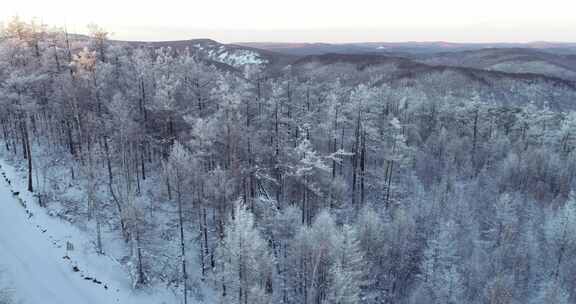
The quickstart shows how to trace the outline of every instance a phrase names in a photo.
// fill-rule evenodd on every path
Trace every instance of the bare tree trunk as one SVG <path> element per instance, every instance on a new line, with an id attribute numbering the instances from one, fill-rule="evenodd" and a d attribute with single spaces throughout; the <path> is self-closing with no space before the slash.
<path id="1" fill-rule="evenodd" d="M 361 137 L 361 145 L 360 166 L 360 171 L 361 169 L 360 178 L 360 203 L 361 207 L 364 203 L 365 199 L 365 186 L 366 164 L 366 131 L 363 131 Z"/>
<path id="2" fill-rule="evenodd" d="M 390 202 L 391 186 L 393 171 L 393 166 L 394 162 L 393 161 L 389 161 L 388 175 L 387 182 L 387 186 L 386 199 L 385 199 L 387 207 L 388 207 Z"/>
<path id="3" fill-rule="evenodd" d="M 206 230 L 205 224 L 203 220 L 204 214 L 204 209 L 202 206 L 202 208 L 198 214 L 200 227 L 199 232 L 201 240 L 200 241 L 200 256 L 201 268 L 202 280 L 204 280 L 206 276 L 206 268 L 207 246 L 207 242 L 205 242 L 205 228 Z"/>
<path id="4" fill-rule="evenodd" d="M 75 151 L 72 134 L 72 128 L 70 123 L 67 119 L 66 121 L 66 128 L 68 140 L 69 150 L 71 155 L 74 156 L 75 156 Z"/>
<path id="5" fill-rule="evenodd" d="M 360 135 L 361 122 L 360 121 L 361 113 L 359 108 L 358 112 L 357 121 L 355 131 L 355 139 L 352 151 L 353 151 L 352 160 L 352 205 L 356 205 L 357 187 L 357 170 L 359 157 Z"/>
<path id="6" fill-rule="evenodd" d="M 332 151 L 334 154 L 337 150 L 337 139 L 338 119 L 338 107 L 335 114 L 332 135 Z M 332 162 L 332 178 L 333 180 L 336 176 L 336 171 L 337 163 L 335 159 L 333 159 Z"/>
<path id="7" fill-rule="evenodd" d="M 142 285 L 146 284 L 146 279 L 143 267 L 142 249 L 141 242 L 140 231 L 140 227 L 137 227 L 136 232 L 137 251 L 138 261 L 138 277 L 137 284 L 141 286 Z"/>
<path id="8" fill-rule="evenodd" d="M 181 194 L 181 182 L 176 180 L 177 188 L 177 195 L 178 211 L 178 215 L 180 235 L 180 243 L 181 255 L 183 287 L 183 291 L 184 303 L 187 304 L 187 286 L 188 276 L 186 268 L 186 258 L 185 245 L 184 226 L 183 210 Z M 180 175 L 176 177 L 180 180 Z"/>
<path id="9" fill-rule="evenodd" d="M 567 239 L 566 241 L 567 233 L 567 224 L 565 221 L 563 230 L 562 243 L 558 255 L 555 272 L 554 273 L 554 279 L 558 282 L 561 267 L 566 247 L 566 245 Z"/>
<path id="10" fill-rule="evenodd" d="M 101 234 L 101 226 L 100 219 L 97 219 L 97 249 L 98 247 L 97 253 L 100 254 L 104 254 L 103 249 Z"/>
<path id="11" fill-rule="evenodd" d="M 473 132 L 473 144 L 471 154 L 471 159 L 473 172 L 476 172 L 475 168 L 476 166 L 476 156 L 477 138 L 477 134 L 478 128 L 477 128 L 479 112 L 477 108 L 475 111 L 474 117 Z"/>
<path id="12" fill-rule="evenodd" d="M 142 180 L 146 180 L 146 176 L 145 161 L 145 141 L 143 140 L 142 139 L 140 147 L 141 149 L 140 160 Z"/>
<path id="13" fill-rule="evenodd" d="M 24 148 L 24 152 L 27 160 L 28 168 L 28 178 L 27 189 L 29 192 L 33 192 L 33 168 L 31 148 L 30 140 L 25 119 L 25 115 L 22 115 L 22 121 L 21 126 Z"/>

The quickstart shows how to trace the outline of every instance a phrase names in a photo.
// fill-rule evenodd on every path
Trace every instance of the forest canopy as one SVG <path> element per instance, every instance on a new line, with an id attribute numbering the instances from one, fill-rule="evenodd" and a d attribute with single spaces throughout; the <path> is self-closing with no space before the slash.
<path id="1" fill-rule="evenodd" d="M 213 291 L 221 303 L 340 303 L 574 303 L 575 297 L 576 262 L 570 257 L 576 254 L 576 179 L 576 123 L 574 87 L 532 78 L 510 77 L 499 74 L 459 74 L 461 70 L 429 70 L 400 75 L 398 66 L 386 62 L 361 68 L 338 62 L 267 67 L 264 63 L 229 66 L 195 52 L 193 48 L 152 47 L 113 41 L 105 30 L 93 25 L 87 37 L 15 18 L 3 26 L 0 44 L 0 116 L 2 155 L 26 164 L 28 188 L 48 210 L 57 204 L 62 217 L 91 231 L 97 252 L 105 254 L 108 246 L 102 239 L 102 228 L 113 230 L 131 249 L 128 258 L 135 289 L 159 283 L 181 290 L 184 299 L 204 297 L 204 286 Z M 81 190 L 83 199 L 62 204 L 57 196 L 68 187 Z"/>

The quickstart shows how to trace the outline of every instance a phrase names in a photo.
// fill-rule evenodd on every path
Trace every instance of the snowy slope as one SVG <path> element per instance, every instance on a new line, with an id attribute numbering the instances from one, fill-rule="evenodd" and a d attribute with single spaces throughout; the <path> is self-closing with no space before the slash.
<path id="1" fill-rule="evenodd" d="M 0 269 L 3 269 L 15 294 L 16 302 L 26 304 L 69 304 L 148 303 L 180 303 L 170 290 L 164 289 L 148 293 L 132 291 L 130 282 L 120 265 L 108 257 L 95 254 L 86 235 L 63 221 L 49 216 L 34 201 L 33 196 L 23 191 L 24 180 L 16 178 L 18 175 L 14 168 L 0 160 L 0 173 L 4 172 L 0 178 Z M 69 253 L 70 259 L 63 258 L 66 254 L 65 244 L 68 241 L 74 245 L 74 250 Z M 16 197 L 11 191 L 21 191 Z M 3 174 L 11 181 L 10 186 Z M 78 267 L 78 271 L 74 271 L 73 266 Z"/>

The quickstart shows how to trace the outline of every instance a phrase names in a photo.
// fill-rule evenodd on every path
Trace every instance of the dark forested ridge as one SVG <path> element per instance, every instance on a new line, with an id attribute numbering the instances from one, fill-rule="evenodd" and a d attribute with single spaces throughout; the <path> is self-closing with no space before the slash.
<path id="1" fill-rule="evenodd" d="M 575 303 L 576 196 L 573 192 L 576 164 L 576 88 L 570 80 L 535 74 L 519 74 L 458 67 L 432 66 L 403 59 L 325 55 L 302 58 L 260 56 L 256 49 L 219 46 L 208 50 L 199 42 L 179 48 L 110 42 L 105 31 L 93 26 L 90 37 L 79 37 L 15 19 L 4 28 L 0 48 L 0 118 L 2 155 L 26 164 L 29 189 L 47 209 L 59 203 L 61 216 L 93 232 L 95 251 L 106 253 L 107 244 L 101 238 L 101 229 L 112 229 L 131 249 L 128 258 L 136 288 L 159 282 L 181 290 L 183 299 L 202 299 L 203 286 L 212 289 L 221 303 L 439 303 Z M 82 200 L 61 204 L 57 194 L 65 187 L 75 187 L 83 193 Z"/>

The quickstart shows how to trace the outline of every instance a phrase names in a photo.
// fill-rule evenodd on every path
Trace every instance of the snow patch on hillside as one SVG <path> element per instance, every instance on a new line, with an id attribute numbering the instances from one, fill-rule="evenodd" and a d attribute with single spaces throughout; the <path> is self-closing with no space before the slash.
<path id="1" fill-rule="evenodd" d="M 247 65 L 256 65 L 267 64 L 269 61 L 256 52 L 251 50 L 242 49 L 228 48 L 223 45 L 218 46 L 210 45 L 194 44 L 193 46 L 201 53 L 207 57 L 208 59 L 227 64 L 237 68 L 241 68 Z"/>

